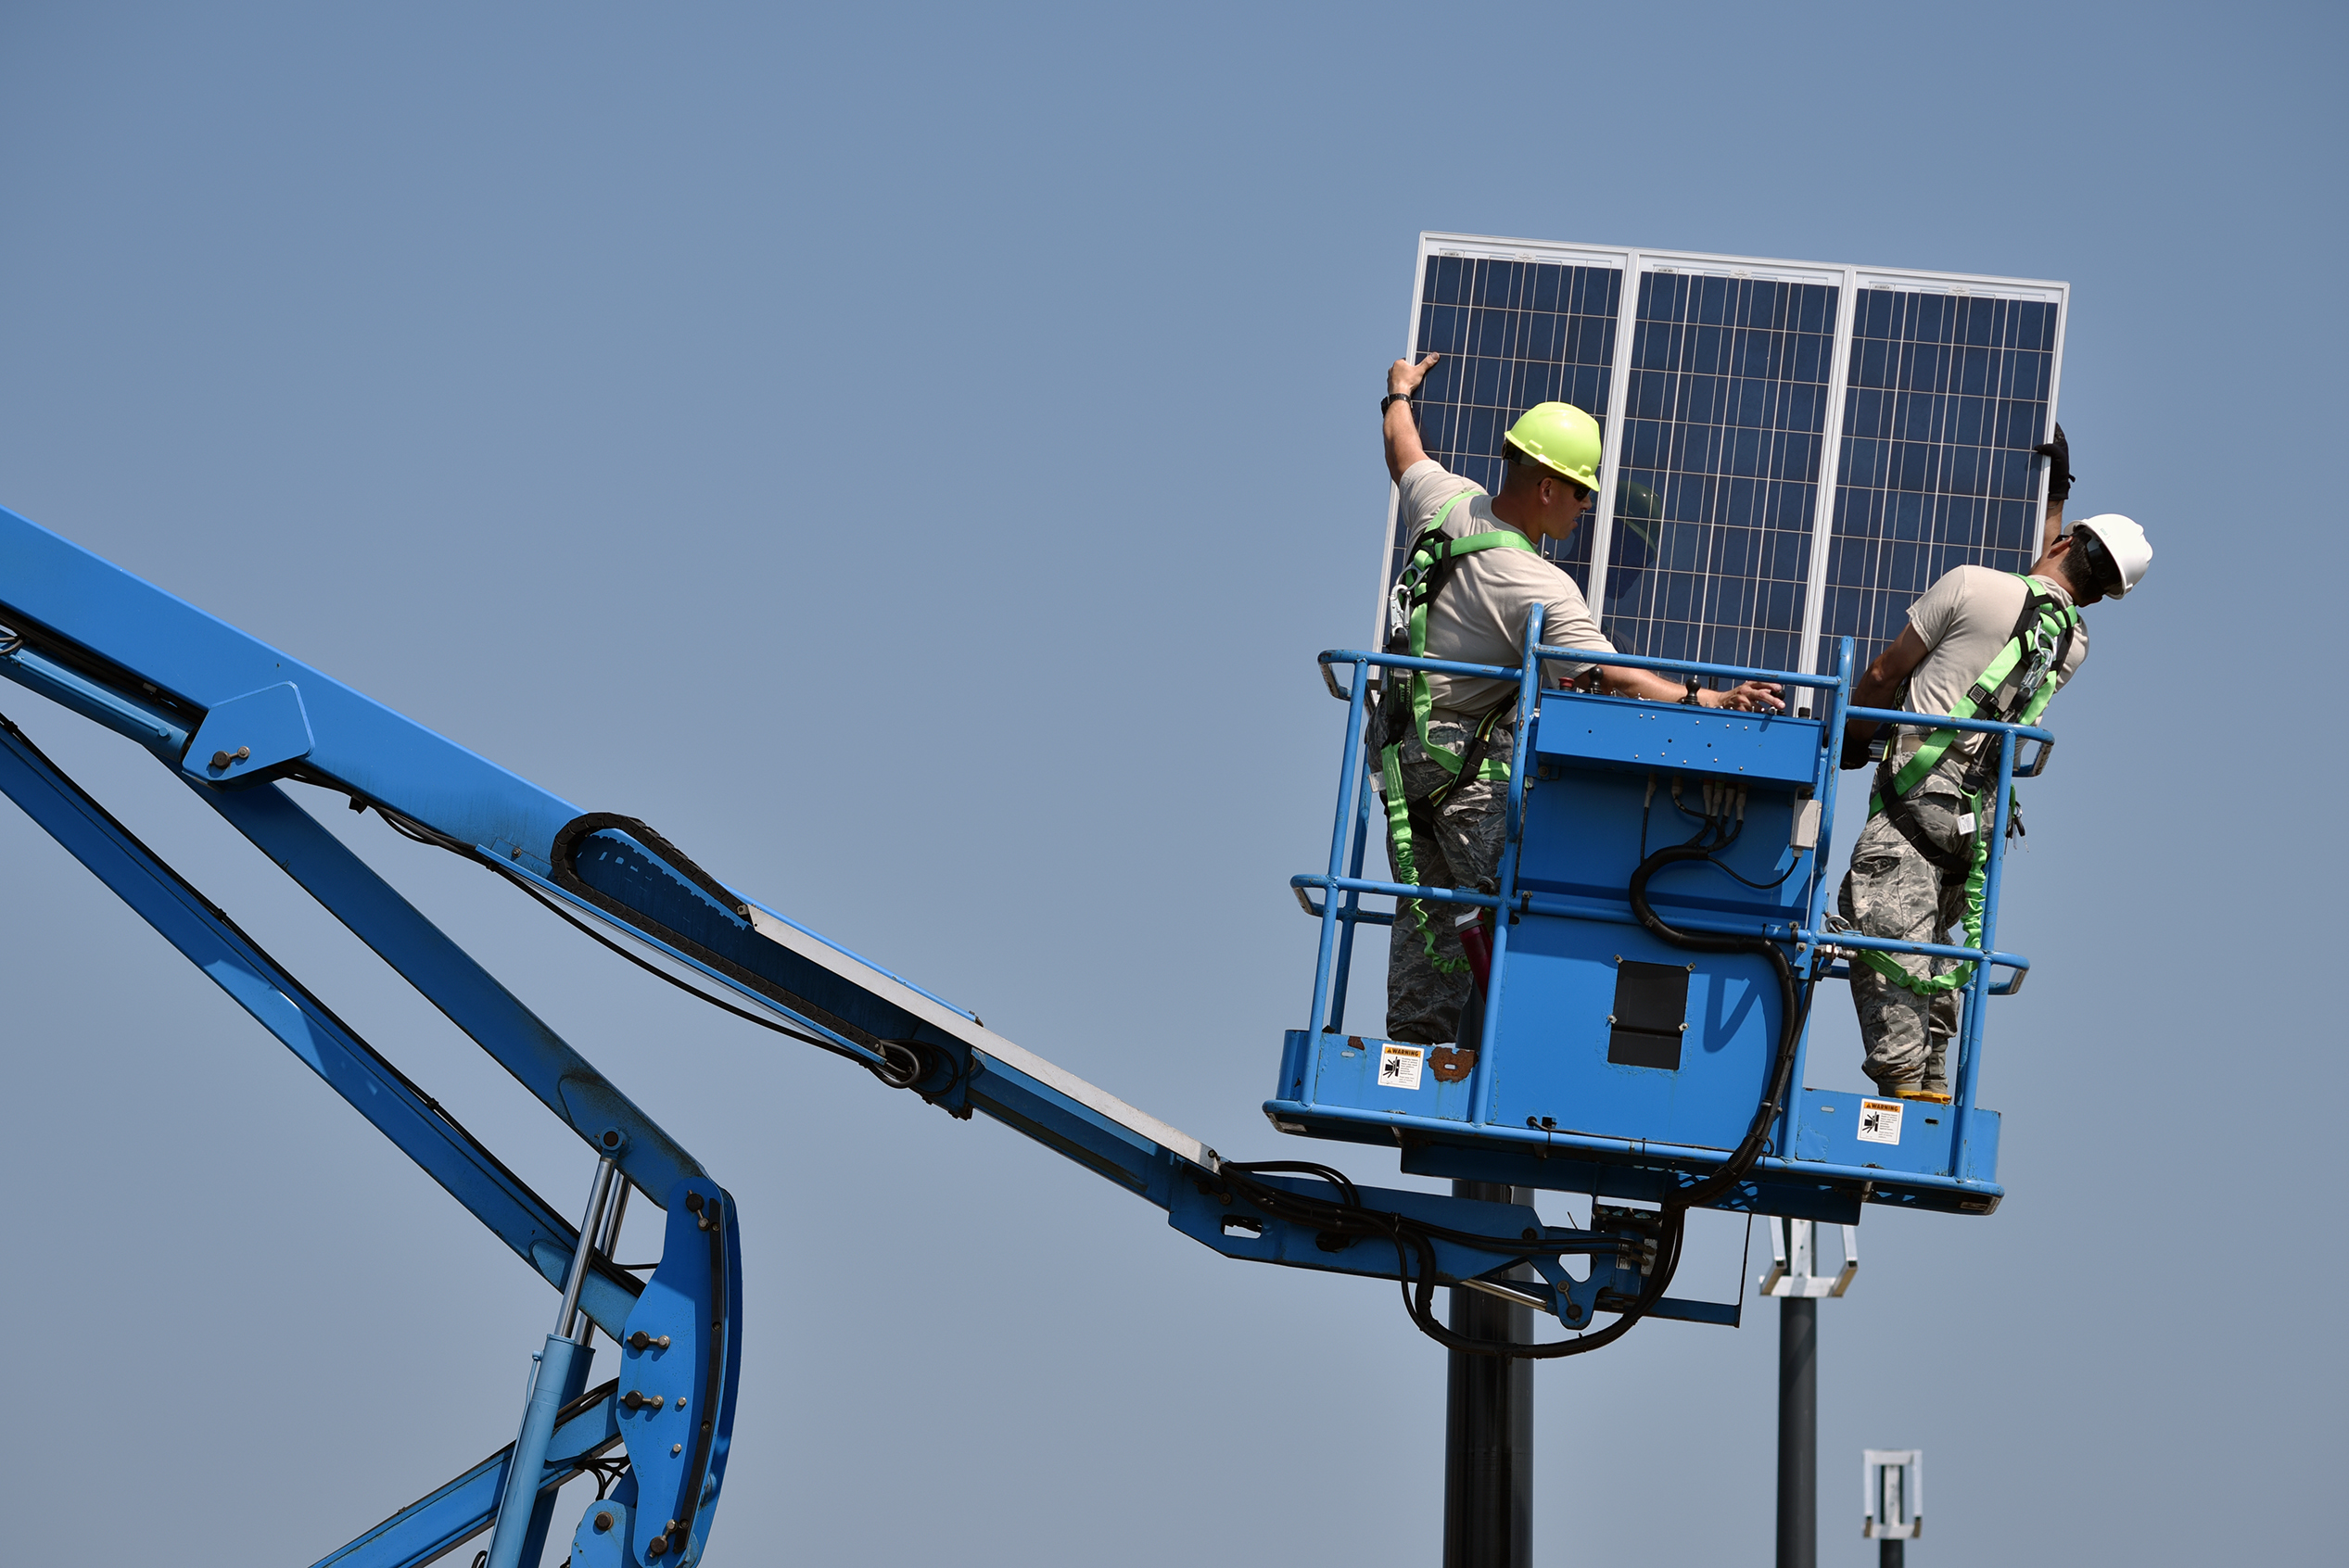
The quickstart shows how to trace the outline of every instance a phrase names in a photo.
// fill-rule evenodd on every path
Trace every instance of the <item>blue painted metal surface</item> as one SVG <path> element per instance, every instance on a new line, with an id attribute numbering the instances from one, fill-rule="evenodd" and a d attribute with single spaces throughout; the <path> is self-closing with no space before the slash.
<path id="1" fill-rule="evenodd" d="M 1712 818 L 1714 853 L 1658 873 L 1648 892 L 1657 917 L 1681 930 L 1757 936 L 1781 944 L 1808 985 L 1848 976 L 1836 953 L 1860 947 L 1979 960 L 1963 1012 L 1954 1105 L 1864 1113 L 1859 1097 L 1800 1092 L 1780 1111 L 1768 1152 L 1717 1206 L 1849 1223 L 1862 1200 L 1974 1213 L 1996 1208 L 1997 1116 L 1974 1105 L 1987 998 L 2018 986 L 2027 961 L 1995 950 L 1995 906 L 2002 878 L 2009 779 L 2037 773 L 2053 738 L 2038 728 L 1962 720 L 1957 727 L 1998 734 L 2001 763 L 1981 949 L 1823 931 L 1840 735 L 1847 716 L 1926 729 L 1948 720 L 1849 705 L 1852 649 L 1843 644 L 1836 674 L 1825 677 L 1619 655 L 1610 663 L 1733 679 L 1775 679 L 1789 688 L 1789 714 L 1768 716 L 1536 689 L 1538 615 L 1518 669 L 1506 671 L 1342 651 L 1323 654 L 1324 664 L 1351 666 L 1345 745 L 1328 870 L 1291 879 L 1323 933 L 1307 1028 L 1287 1034 L 1268 1117 L 1285 1132 L 1403 1147 L 1406 1171 L 1659 1202 L 1721 1164 L 1757 1114 L 1785 1018 L 1774 971 L 1759 954 L 1691 952 L 1651 934 L 1632 910 L 1626 889 L 1642 860 Z M 1370 670 L 1388 665 L 1516 677 L 1520 685 L 1518 747 L 1496 891 L 1413 890 L 1363 876 L 1366 836 L 1344 830 L 1375 816 L 1362 743 Z M 1407 896 L 1499 912 L 1482 1018 L 1411 1083 L 1378 1071 L 1388 1042 L 1343 1031 L 1352 924 L 1392 917 L 1359 908 L 1364 895 Z M 1665 1035 L 1617 1025 L 1618 1004 L 1670 971 L 1686 975 L 1684 995 Z M 2015 767 L 2014 746 L 2027 738 L 2043 747 L 2029 767 Z M 1809 1051 L 1807 1028 L 1797 1042 L 1796 1085 Z M 1863 1137 L 1856 1126 L 1865 1114 L 1889 1132 Z M 1815 842 L 1798 848 L 1797 823 L 1815 822 Z"/>
<path id="2" fill-rule="evenodd" d="M 1684 778 L 1713 777 L 1808 789 L 1815 784 L 1822 723 L 1816 720 L 1597 697 L 1555 690 L 1543 696 L 1537 755 L 1558 760 L 1575 769 L 1604 769 L 1640 774 L 1664 770 Z"/>
<path id="3" fill-rule="evenodd" d="M 567 1568 L 635 1568 L 629 1543 L 633 1536 L 634 1504 L 615 1498 L 589 1506 L 574 1535 Z"/>
<path id="4" fill-rule="evenodd" d="M 314 740 L 298 687 L 290 682 L 280 682 L 211 708 L 191 740 L 180 766 L 189 777 L 217 784 L 243 783 L 308 756 Z"/>
<path id="5" fill-rule="evenodd" d="M 489 1548 L 489 1568 L 522 1568 L 522 1563 L 538 1564 L 536 1550 L 524 1557 L 527 1546 L 545 1545 L 545 1524 L 538 1517 L 538 1489 L 531 1470 L 545 1475 L 545 1456 L 554 1435 L 554 1419 L 564 1407 L 564 1397 L 586 1379 L 580 1361 L 590 1355 L 577 1341 L 551 1333 L 531 1376 L 531 1395 L 522 1407 L 522 1431 L 516 1436 L 505 1476 L 505 1493 L 497 1503 L 501 1524 Z"/>
<path id="6" fill-rule="evenodd" d="M 520 1432 L 510 1452 L 508 1472 L 498 1511 L 499 1523 L 487 1561 L 487 1568 L 535 1568 L 545 1536 L 552 1499 L 542 1499 L 537 1479 L 542 1474 L 560 1411 L 584 1382 L 591 1353 L 571 1338 L 551 1334 L 536 1361 Z"/>
<path id="7" fill-rule="evenodd" d="M 318 1562 L 313 1568 L 414 1568 L 441 1557 L 490 1527 L 503 1488 L 513 1449 L 510 1445 Z M 539 1498 L 551 1507 L 559 1487 L 581 1474 L 586 1462 L 603 1456 L 620 1444 L 616 1400 L 618 1385 L 614 1381 L 573 1401 L 562 1410 L 547 1448 Z"/>
<path id="8" fill-rule="evenodd" d="M 1441 1279 L 1506 1280 L 1570 1328 L 1588 1326 L 1599 1311 L 1612 1309 L 1599 1299 L 1604 1293 L 1629 1297 L 1640 1290 L 1639 1237 L 1613 1228 L 1578 1229 L 1545 1225 L 1529 1205 L 1494 1203 L 1413 1190 L 1366 1187 L 1358 1190 L 1364 1206 L 1492 1240 L 1491 1245 L 1474 1245 L 1440 1233 L 1432 1244 Z M 1174 1228 L 1231 1257 L 1296 1268 L 1386 1279 L 1397 1277 L 1393 1248 L 1370 1242 L 1332 1249 L 1322 1232 L 1283 1220 L 1241 1198 L 1229 1200 L 1208 1183 L 1185 1183 L 1173 1194 L 1169 1217 Z M 1664 1296 L 1649 1311 L 1654 1317 L 1736 1325 L 1737 1305 Z M 1311 1181 L 1267 1175 L 1263 1183 L 1292 1195 L 1327 1195 L 1330 1188 Z M 1536 1282 L 1510 1279 L 1511 1270 L 1530 1259 L 1541 1278 Z M 1583 1274 L 1573 1273 L 1566 1258 L 1592 1260 Z"/>
<path id="9" fill-rule="evenodd" d="M 689 1564 L 702 1558 L 730 1450 L 740 1365 L 740 1251 L 732 1199 L 714 1183 L 696 1180 L 669 1211 L 663 1258 L 632 1315 L 621 1349 L 621 1423 L 631 1457 L 638 1505 L 629 1538 L 638 1561 Z"/>

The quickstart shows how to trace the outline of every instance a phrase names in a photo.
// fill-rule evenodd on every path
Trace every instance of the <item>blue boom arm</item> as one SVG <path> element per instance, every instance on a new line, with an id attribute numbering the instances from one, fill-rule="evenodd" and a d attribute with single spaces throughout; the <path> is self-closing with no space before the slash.
<path id="1" fill-rule="evenodd" d="M 433 1003 L 576 1132 L 598 1161 L 597 1197 L 575 1227 L 8 725 L 0 720 L 0 788 L 566 1297 L 518 1442 L 324 1560 L 366 1568 L 425 1562 L 497 1523 L 491 1563 L 534 1561 L 557 1486 L 626 1445 L 629 1472 L 579 1525 L 574 1562 L 678 1565 L 700 1560 L 722 1478 L 740 1358 L 740 1271 L 731 1200 L 678 1143 L 278 786 L 288 780 L 339 792 L 399 830 L 487 866 L 608 945 L 722 1005 L 842 1056 L 962 1119 L 977 1109 L 1156 1204 L 1174 1228 L 1228 1257 L 1402 1281 L 1420 1326 L 1444 1338 L 1428 1306 L 1434 1287 L 1459 1283 L 1544 1309 L 1578 1330 L 1606 1311 L 1734 1323 L 1737 1309 L 1659 1296 L 1652 1229 L 1640 1213 L 1615 1211 L 1591 1231 L 1544 1226 L 1530 1207 L 1357 1186 L 1322 1167 L 1230 1164 L 1203 1144 L 988 1031 L 978 1018 L 725 886 L 641 822 L 578 808 L 18 515 L 0 510 L 0 675 L 139 742 Z M 607 1171 L 668 1212 L 668 1242 L 652 1280 L 641 1283 L 597 1249 Z M 582 1393 L 590 1350 L 574 1348 L 573 1309 L 620 1343 L 621 1376 L 594 1394 Z M 1590 1258 L 1584 1278 L 1567 1271 L 1567 1257 Z"/>

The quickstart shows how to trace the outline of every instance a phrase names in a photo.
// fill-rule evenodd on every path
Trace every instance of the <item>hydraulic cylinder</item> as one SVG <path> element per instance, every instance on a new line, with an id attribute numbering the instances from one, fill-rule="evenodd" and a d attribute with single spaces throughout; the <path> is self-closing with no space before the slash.
<path id="1" fill-rule="evenodd" d="M 549 1335 L 538 1364 L 521 1427 L 512 1453 L 487 1560 L 487 1568 L 519 1568 L 544 1471 L 545 1457 L 580 1346 L 571 1335 L 582 1288 L 616 1171 L 613 1158 L 599 1159 L 588 1210 L 579 1228 L 578 1240 L 553 1331 Z"/>

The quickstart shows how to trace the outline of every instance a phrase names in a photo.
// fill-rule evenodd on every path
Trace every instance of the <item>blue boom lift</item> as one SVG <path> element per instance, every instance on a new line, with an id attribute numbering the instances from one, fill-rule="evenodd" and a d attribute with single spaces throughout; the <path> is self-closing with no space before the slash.
<path id="1" fill-rule="evenodd" d="M 1164 1208 L 1172 1226 L 1225 1256 L 1398 1282 L 1416 1326 L 1457 1353 L 1532 1359 L 1597 1349 L 1648 1316 L 1735 1324 L 1737 1308 L 1670 1296 L 1684 1215 L 1695 1206 L 1851 1222 L 1865 1201 L 1981 1214 L 1996 1206 L 1997 1116 L 1974 1106 L 1985 999 L 2019 984 L 2025 960 L 1991 950 L 2010 779 L 2044 765 L 2046 732 L 2000 725 L 2001 756 L 1982 950 L 1880 942 L 1822 930 L 1837 735 L 1848 714 L 1915 726 L 1915 716 L 1849 708 L 1851 649 L 1825 677 L 1619 657 L 1698 677 L 1766 677 L 1813 690 L 1815 718 L 1721 713 L 1542 689 L 1536 622 L 1516 670 L 1337 651 L 1320 657 L 1329 689 L 1349 706 L 1327 870 L 1293 880 L 1322 932 L 1308 1025 L 1287 1035 L 1268 1116 L 1283 1132 L 1400 1147 L 1405 1172 L 1492 1183 L 1503 1200 L 1361 1185 L 1314 1161 L 1237 1162 L 999 1037 L 967 1013 L 727 886 L 644 823 L 568 803 L 19 516 L 0 510 L 0 675 L 143 745 L 516 1078 L 580 1138 L 594 1170 L 578 1223 L 538 1194 L 42 753 L 15 724 L 0 717 L 0 789 L 498 1235 L 561 1296 L 514 1442 L 321 1561 L 358 1568 L 425 1563 L 489 1530 L 489 1568 L 538 1562 L 561 1485 L 592 1473 L 600 1493 L 576 1526 L 573 1564 L 674 1568 L 702 1561 L 727 1465 L 744 1319 L 734 1199 L 683 1147 L 286 793 L 288 781 L 338 793 L 406 838 L 473 860 L 631 960 L 745 1018 L 834 1054 L 963 1119 L 977 1109 Z M 1431 1056 L 1342 1029 L 1357 929 L 1389 920 L 1362 901 L 1404 891 L 1361 874 L 1373 809 L 1362 752 L 1374 668 L 1399 665 L 1517 680 L 1520 720 L 1498 894 L 1422 889 L 1419 896 L 1497 912 L 1479 1029 Z M 1975 959 L 1951 1106 L 1891 1106 L 1799 1087 L 1809 995 L 1859 945 Z M 1537 1343 L 1458 1334 L 1431 1310 L 1440 1285 L 1551 1314 L 1568 1336 Z M 663 1256 L 642 1281 L 610 1257 L 631 1192 L 666 1211 Z M 1589 1229 L 1552 1227 L 1507 1190 L 1531 1186 L 1632 1201 L 1595 1205 Z M 616 1375 L 589 1387 L 594 1330 L 615 1341 Z M 2021 739 L 2041 743 L 2030 767 L 2015 766 Z"/>

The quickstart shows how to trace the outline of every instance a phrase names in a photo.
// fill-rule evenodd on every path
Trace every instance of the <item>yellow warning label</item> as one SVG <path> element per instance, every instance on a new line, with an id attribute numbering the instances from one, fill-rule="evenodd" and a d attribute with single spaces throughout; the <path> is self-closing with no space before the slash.
<path id="1" fill-rule="evenodd" d="M 1378 1080 L 1381 1087 L 1416 1090 L 1420 1087 L 1425 1057 L 1424 1048 L 1418 1046 L 1389 1043 L 1382 1044 Z"/>

